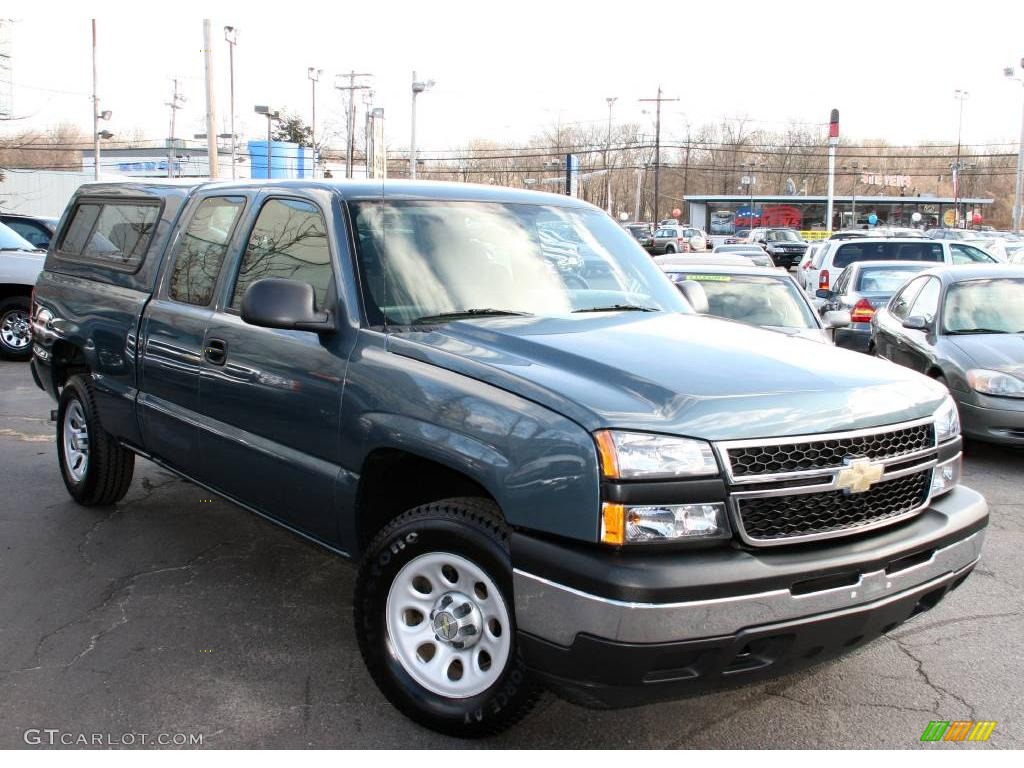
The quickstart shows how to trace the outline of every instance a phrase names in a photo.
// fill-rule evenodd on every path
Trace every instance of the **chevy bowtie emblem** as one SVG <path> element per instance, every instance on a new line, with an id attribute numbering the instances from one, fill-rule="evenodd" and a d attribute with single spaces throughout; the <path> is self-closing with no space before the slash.
<path id="1" fill-rule="evenodd" d="M 863 493 L 870 489 L 872 485 L 881 479 L 884 471 L 884 465 L 872 463 L 868 458 L 857 458 L 849 461 L 847 466 L 838 473 L 836 479 L 837 487 L 851 494 Z"/>

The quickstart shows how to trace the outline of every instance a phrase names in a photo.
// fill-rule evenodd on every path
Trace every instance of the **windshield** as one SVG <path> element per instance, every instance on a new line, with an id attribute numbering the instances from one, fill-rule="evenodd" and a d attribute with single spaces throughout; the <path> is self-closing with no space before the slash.
<path id="1" fill-rule="evenodd" d="M 13 250 L 36 250 L 34 246 L 6 225 L 0 222 L 0 249 Z"/>
<path id="2" fill-rule="evenodd" d="M 769 231 L 766 238 L 768 242 L 801 242 L 800 238 L 794 231 L 788 230 L 782 230 L 778 231 Z"/>
<path id="3" fill-rule="evenodd" d="M 638 308 L 687 313 L 689 308 L 634 238 L 602 212 L 549 205 L 446 201 L 388 201 L 350 203 L 356 238 L 364 301 L 371 324 L 408 324 L 421 319 L 470 312 L 477 316 L 500 313 L 557 316 L 577 311 L 617 307 Z"/>
<path id="4" fill-rule="evenodd" d="M 815 329 L 819 327 L 795 283 L 787 278 L 757 275 L 713 274 L 673 271 L 670 275 L 671 279 L 678 283 L 688 280 L 697 281 L 703 288 L 708 300 L 709 314 L 720 317 L 760 326 L 801 329 Z"/>
<path id="5" fill-rule="evenodd" d="M 862 293 L 873 293 L 894 294 L 912 275 L 926 268 L 927 264 L 909 264 L 904 266 L 871 267 L 863 268 L 860 272 L 855 290 Z"/>
<path id="6" fill-rule="evenodd" d="M 955 284 L 949 289 L 945 303 L 943 326 L 945 333 L 968 333 L 972 332 L 1019 333 L 1024 332 L 1024 278 L 992 278 L 967 281 Z"/>
<path id="7" fill-rule="evenodd" d="M 856 261 L 910 261 L 943 262 L 942 244 L 926 241 L 909 243 L 893 242 L 867 242 L 853 241 L 840 246 L 833 260 L 833 267 L 843 268 Z"/>

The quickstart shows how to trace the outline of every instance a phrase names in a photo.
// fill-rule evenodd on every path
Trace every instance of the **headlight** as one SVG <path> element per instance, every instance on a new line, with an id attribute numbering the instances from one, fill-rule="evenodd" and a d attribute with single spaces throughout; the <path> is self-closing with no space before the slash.
<path id="1" fill-rule="evenodd" d="M 647 505 L 625 505 L 607 502 L 602 505 L 601 541 L 605 543 L 617 545 L 648 542 L 663 542 L 700 539 L 704 540 L 729 538 L 731 534 L 726 518 L 725 504 L 719 503 Z"/>
<path id="2" fill-rule="evenodd" d="M 679 437 L 633 432 L 603 430 L 595 433 L 602 473 L 605 478 L 626 480 L 667 479 L 717 475 L 719 471 L 711 446 L 707 442 Z"/>
<path id="3" fill-rule="evenodd" d="M 954 438 L 960 434 L 960 425 L 958 413 L 956 405 L 952 398 L 948 396 L 934 414 L 934 420 L 936 433 L 938 442 L 942 443 Z"/>
<path id="4" fill-rule="evenodd" d="M 980 393 L 997 396 L 1020 398 L 1024 396 L 1024 381 L 1012 375 L 996 371 L 978 369 L 967 371 L 967 380 L 970 387 Z"/>

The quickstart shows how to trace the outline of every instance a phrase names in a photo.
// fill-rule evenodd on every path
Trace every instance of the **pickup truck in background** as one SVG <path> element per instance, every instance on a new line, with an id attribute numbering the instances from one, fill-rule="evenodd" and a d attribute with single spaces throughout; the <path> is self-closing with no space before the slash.
<path id="1" fill-rule="evenodd" d="M 31 292 L 43 267 L 45 251 L 40 250 L 4 224 L 0 222 L 0 359 L 27 361 L 31 356 L 31 335 L 29 321 Z"/>
<path id="2" fill-rule="evenodd" d="M 856 648 L 939 602 L 966 578 L 979 560 L 989 510 L 982 496 L 960 484 L 961 442 L 957 411 L 944 386 L 903 367 L 695 313 L 630 234 L 597 208 L 568 197 L 492 187 L 397 181 L 182 184 L 127 183 L 83 185 L 65 213 L 33 295 L 32 370 L 36 383 L 56 399 L 57 458 L 67 491 L 84 506 L 118 504 L 131 483 L 135 456 L 144 457 L 357 563 L 353 621 L 363 657 L 379 689 L 400 711 L 431 728 L 464 737 L 492 734 L 524 716 L 544 686 L 587 706 L 619 708 L 781 675 Z M 568 230 L 602 264 L 600 285 L 565 277 L 544 249 L 551 229 Z"/>

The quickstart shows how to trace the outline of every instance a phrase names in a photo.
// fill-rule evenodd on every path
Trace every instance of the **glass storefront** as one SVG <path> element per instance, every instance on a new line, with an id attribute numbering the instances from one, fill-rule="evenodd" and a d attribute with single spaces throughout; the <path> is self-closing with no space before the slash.
<path id="1" fill-rule="evenodd" d="M 826 202 L 797 197 L 782 200 L 766 201 L 705 201 L 698 204 L 696 198 L 691 198 L 691 226 L 702 226 L 709 235 L 730 235 L 738 230 L 756 227 L 786 227 L 804 231 L 826 230 Z M 870 216 L 875 216 L 875 226 L 917 227 L 924 229 L 952 225 L 955 220 L 953 201 L 912 198 L 897 202 L 878 202 L 867 198 L 854 201 L 847 198 L 836 201 L 833 207 L 833 230 L 870 227 Z M 962 218 L 975 211 L 981 212 L 982 204 L 973 201 L 959 204 Z M 692 213 L 703 207 L 703 221 Z M 920 222 L 915 223 L 911 217 L 916 212 L 921 214 Z"/>

